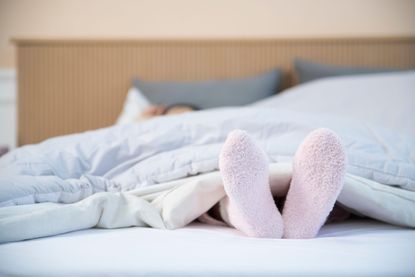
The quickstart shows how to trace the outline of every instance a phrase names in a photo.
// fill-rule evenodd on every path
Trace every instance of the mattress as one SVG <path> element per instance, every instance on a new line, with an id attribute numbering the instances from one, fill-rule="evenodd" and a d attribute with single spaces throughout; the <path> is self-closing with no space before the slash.
<path id="1" fill-rule="evenodd" d="M 193 275 L 208 276 L 235 275 L 239 276 L 248 275 L 260 276 L 281 274 L 286 275 L 344 275 L 365 276 L 369 275 L 384 276 L 410 275 L 415 273 L 415 230 L 395 226 L 366 219 L 356 219 L 338 223 L 327 224 L 323 227 L 317 238 L 305 240 L 290 240 L 260 239 L 245 237 L 236 230 L 231 228 L 193 223 L 184 228 L 175 230 L 164 230 L 140 227 L 119 229 L 91 229 L 50 237 L 0 245 L 0 275 L 65 275 L 70 276 L 91 275 L 102 276 L 137 275 L 176 276 Z"/>

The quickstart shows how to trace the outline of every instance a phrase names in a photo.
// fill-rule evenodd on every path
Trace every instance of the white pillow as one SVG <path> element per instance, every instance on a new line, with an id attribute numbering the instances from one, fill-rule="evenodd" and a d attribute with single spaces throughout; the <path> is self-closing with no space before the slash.
<path id="1" fill-rule="evenodd" d="M 253 105 L 257 106 L 289 109 L 302 112 L 332 114 L 338 116 L 344 116 L 356 119 L 360 121 L 383 126 L 397 131 L 411 135 L 415 135 L 415 70 L 403 72 L 382 73 L 354 76 L 330 77 L 309 82 L 289 89 L 277 95 L 258 102 Z"/>
<path id="2" fill-rule="evenodd" d="M 143 95 L 141 91 L 134 87 L 131 87 L 128 92 L 126 99 L 124 103 L 123 109 L 121 113 L 116 122 L 117 125 L 133 123 L 142 112 L 151 105 L 148 99 Z"/>

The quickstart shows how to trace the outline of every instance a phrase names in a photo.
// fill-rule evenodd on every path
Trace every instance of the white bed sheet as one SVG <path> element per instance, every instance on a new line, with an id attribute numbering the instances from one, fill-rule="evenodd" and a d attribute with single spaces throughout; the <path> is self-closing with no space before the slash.
<path id="1" fill-rule="evenodd" d="M 172 231 L 148 228 L 104 229 L 92 229 L 70 233 L 63 235 L 0 245 L 0 275 L 64 275 L 71 276 L 92 275 L 96 276 L 157 275 L 182 276 L 187 275 L 214 276 L 227 275 L 252 275 L 256 276 L 281 274 L 297 276 L 302 275 L 325 275 L 384 276 L 410 275 L 415 273 L 415 230 L 390 225 L 371 220 L 353 220 L 324 226 L 317 238 L 308 240 L 279 240 L 247 238 L 231 228 L 194 223 L 185 228 Z"/>

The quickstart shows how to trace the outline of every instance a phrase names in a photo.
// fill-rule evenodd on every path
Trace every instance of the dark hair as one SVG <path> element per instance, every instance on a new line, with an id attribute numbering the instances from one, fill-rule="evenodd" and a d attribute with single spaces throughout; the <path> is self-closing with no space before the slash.
<path id="1" fill-rule="evenodd" d="M 186 107 L 190 108 L 195 111 L 200 110 L 200 108 L 192 104 L 184 103 L 176 103 L 178 104 L 174 104 L 167 106 L 164 112 L 164 114 L 167 114 L 169 111 L 170 110 L 177 107 Z"/>

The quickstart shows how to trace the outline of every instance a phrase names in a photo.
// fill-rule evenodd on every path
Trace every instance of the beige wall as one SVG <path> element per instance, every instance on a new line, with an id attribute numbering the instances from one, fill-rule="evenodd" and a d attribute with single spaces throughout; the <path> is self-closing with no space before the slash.
<path id="1" fill-rule="evenodd" d="M 0 68 L 13 68 L 15 63 L 13 46 L 8 42 L 11 37 L 102 37 L 106 38 L 121 37 L 126 38 L 149 37 L 313 37 L 410 36 L 415 36 L 415 0 L 249 0 L 77 0 L 0 0 Z"/>

